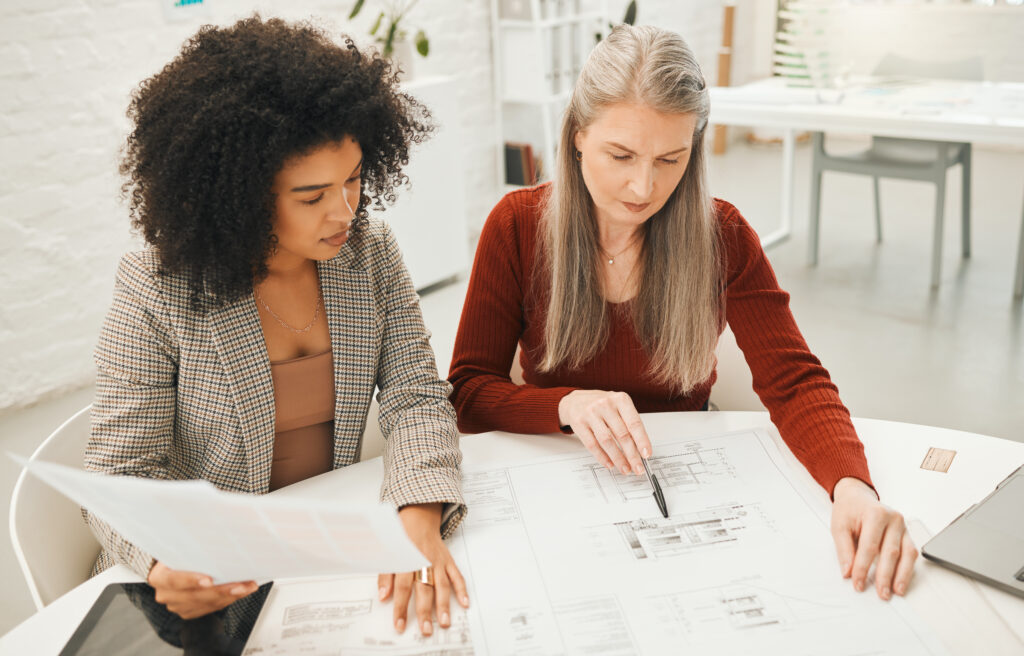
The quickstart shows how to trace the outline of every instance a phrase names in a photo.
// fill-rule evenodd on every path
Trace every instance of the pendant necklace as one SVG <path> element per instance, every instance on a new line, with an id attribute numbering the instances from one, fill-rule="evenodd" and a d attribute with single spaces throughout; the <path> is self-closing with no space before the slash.
<path id="1" fill-rule="evenodd" d="M 625 247 L 616 254 L 611 254 L 606 251 L 599 243 L 599 248 L 606 259 L 609 265 L 614 265 L 615 258 L 619 257 L 631 247 L 633 242 L 633 238 L 632 237 Z"/>

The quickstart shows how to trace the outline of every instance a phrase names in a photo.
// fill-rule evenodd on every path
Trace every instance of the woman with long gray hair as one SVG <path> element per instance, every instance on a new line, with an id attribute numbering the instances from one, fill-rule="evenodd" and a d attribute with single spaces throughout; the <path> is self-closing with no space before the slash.
<path id="1" fill-rule="evenodd" d="M 873 489 L 862 446 L 836 388 L 801 336 L 756 234 L 733 205 L 708 195 L 704 142 L 710 108 L 706 84 L 692 52 L 679 35 L 659 28 L 620 26 L 593 50 L 579 77 L 563 119 L 553 183 L 510 192 L 493 209 L 481 234 L 449 375 L 460 431 L 502 430 L 520 433 L 573 432 L 601 464 L 628 474 L 644 474 L 641 459 L 653 451 L 639 412 L 705 410 L 716 375 L 715 346 L 727 321 L 751 369 L 755 389 L 789 447 L 833 499 L 832 531 L 843 574 L 861 591 L 876 560 L 876 593 L 884 599 L 906 592 L 917 554 L 900 514 L 882 505 Z M 515 384 L 509 375 L 518 344 L 524 384 Z"/>

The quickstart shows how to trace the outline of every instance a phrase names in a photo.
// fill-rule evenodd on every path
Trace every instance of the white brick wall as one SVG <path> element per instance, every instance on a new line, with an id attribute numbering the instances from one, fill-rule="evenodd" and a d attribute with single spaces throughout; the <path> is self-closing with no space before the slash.
<path id="1" fill-rule="evenodd" d="M 118 152 L 128 126 L 124 115 L 132 88 L 172 58 L 201 21 L 166 23 L 159 0 L 2 0 L 0 8 L 0 409 L 31 403 L 41 397 L 89 382 L 94 374 L 90 354 L 111 295 L 114 271 L 120 254 L 140 244 L 129 232 L 127 213 L 119 199 Z M 407 18 L 409 25 L 424 28 L 431 40 L 431 57 L 417 61 L 417 73 L 456 75 L 463 81 L 460 102 L 463 112 L 464 166 L 451 175 L 465 175 L 469 216 L 484 218 L 497 197 L 495 162 L 496 137 L 490 73 L 490 3 L 485 0 L 435 0 L 420 3 Z M 335 2 L 213 0 L 210 12 L 202 21 L 227 24 L 258 9 L 263 15 L 299 19 L 316 16 L 329 19 L 337 29 L 362 40 L 375 13 L 372 0 L 353 24 L 346 20 L 354 0 Z"/>

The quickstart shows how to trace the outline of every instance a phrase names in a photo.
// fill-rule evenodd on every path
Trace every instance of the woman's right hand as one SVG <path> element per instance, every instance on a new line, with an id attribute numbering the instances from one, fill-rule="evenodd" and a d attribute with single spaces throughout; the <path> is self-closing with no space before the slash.
<path id="1" fill-rule="evenodd" d="M 584 445 L 600 463 L 609 469 L 616 468 L 624 474 L 632 472 L 639 475 L 645 474 L 640 457 L 650 457 L 652 450 L 650 441 L 639 415 L 629 395 L 623 392 L 611 392 L 599 390 L 575 390 L 562 398 L 558 406 L 560 425 L 570 427 Z"/>
<path id="2" fill-rule="evenodd" d="M 146 582 L 155 589 L 155 600 L 183 619 L 193 619 L 217 611 L 254 592 L 259 586 L 253 581 L 229 583 L 214 586 L 210 576 L 193 572 L 171 569 L 157 561 L 150 571 Z"/>

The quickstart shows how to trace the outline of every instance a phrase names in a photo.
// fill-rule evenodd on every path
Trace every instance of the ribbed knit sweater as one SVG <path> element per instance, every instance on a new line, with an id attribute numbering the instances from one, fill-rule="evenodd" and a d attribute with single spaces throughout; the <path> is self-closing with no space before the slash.
<path id="1" fill-rule="evenodd" d="M 541 201 L 549 188 L 548 184 L 509 192 L 490 213 L 480 237 L 454 349 L 449 378 L 454 387 L 452 398 L 461 432 L 501 430 L 519 433 L 550 433 L 559 431 L 558 402 L 576 388 L 627 392 L 639 412 L 700 410 L 707 401 L 718 372 L 683 396 L 653 382 L 649 374 L 650 361 L 632 325 L 627 303 L 609 305 L 610 330 L 606 346 L 590 361 L 574 371 L 564 367 L 545 374 L 535 368 L 542 348 L 546 309 L 533 288 Z M 837 480 L 850 475 L 871 484 L 863 447 L 827 371 L 809 350 L 789 310 L 789 295 L 780 288 L 757 235 L 734 206 L 717 198 L 714 203 L 719 222 L 724 266 L 726 319 L 751 370 L 754 388 L 789 448 L 830 495 Z M 516 385 L 510 380 L 510 368 L 518 344 L 525 385 Z"/>

